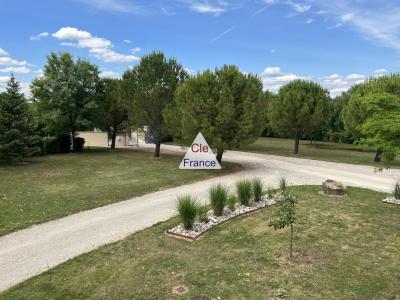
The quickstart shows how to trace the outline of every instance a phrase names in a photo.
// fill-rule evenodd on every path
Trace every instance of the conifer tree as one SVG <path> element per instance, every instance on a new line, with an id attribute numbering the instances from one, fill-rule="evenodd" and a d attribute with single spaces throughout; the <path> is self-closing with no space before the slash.
<path id="1" fill-rule="evenodd" d="M 14 78 L 13 74 L 8 82 L 6 91 L 1 94 L 0 101 L 0 160 L 10 163 L 15 162 L 21 162 L 23 158 L 29 156 L 36 150 L 35 147 L 31 147 L 33 129 L 32 120 L 27 101 L 21 90 L 19 83 Z"/>

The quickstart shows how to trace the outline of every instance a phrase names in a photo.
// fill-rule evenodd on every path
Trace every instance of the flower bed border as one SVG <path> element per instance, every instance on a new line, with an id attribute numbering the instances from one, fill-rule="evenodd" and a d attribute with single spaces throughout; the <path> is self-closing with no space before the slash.
<path id="1" fill-rule="evenodd" d="M 258 211 L 262 209 L 264 209 L 274 205 L 276 203 L 274 199 L 272 198 L 268 198 L 261 200 L 264 201 L 271 201 L 271 203 L 266 205 L 266 206 L 256 208 L 256 209 L 244 212 L 243 213 L 232 216 L 231 217 L 213 225 L 205 230 L 195 237 L 192 237 L 169 231 L 176 227 L 180 225 L 180 224 L 177 225 L 172 228 L 165 230 L 165 235 L 174 238 L 186 241 L 192 242 L 201 238 L 210 230 L 213 228 L 233 219 Z"/>
<path id="2" fill-rule="evenodd" d="M 387 204 L 396 205 L 400 205 L 400 200 L 397 200 L 393 197 L 389 197 L 382 200 L 382 201 Z M 399 203 L 396 203 L 397 202 Z"/>

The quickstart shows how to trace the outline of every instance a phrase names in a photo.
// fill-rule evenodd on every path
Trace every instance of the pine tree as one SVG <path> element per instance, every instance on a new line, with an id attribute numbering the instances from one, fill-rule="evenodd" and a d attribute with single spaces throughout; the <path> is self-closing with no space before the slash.
<path id="1" fill-rule="evenodd" d="M 0 161 L 4 161 L 9 163 L 16 162 L 21 162 L 23 158 L 30 155 L 34 149 L 30 147 L 32 139 L 32 119 L 26 98 L 21 92 L 21 89 L 19 84 L 12 75 L 9 81 L 8 80 L 6 91 L 0 96 Z"/>

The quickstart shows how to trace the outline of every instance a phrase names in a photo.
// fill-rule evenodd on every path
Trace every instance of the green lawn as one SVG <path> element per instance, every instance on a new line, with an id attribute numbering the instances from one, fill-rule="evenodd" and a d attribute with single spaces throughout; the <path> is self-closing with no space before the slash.
<path id="1" fill-rule="evenodd" d="M 243 147 L 238 150 L 242 151 L 246 151 L 259 153 L 276 155 L 311 159 L 356 164 L 363 164 L 378 167 L 382 167 L 382 164 L 376 163 L 373 162 L 375 151 L 366 151 L 357 145 L 326 142 L 318 142 L 315 146 L 311 145 L 310 141 L 301 141 L 300 147 L 298 155 L 294 155 L 293 152 L 294 141 L 290 139 L 270 138 L 260 138 L 254 143 Z M 391 167 L 400 168 L 400 160 L 396 160 Z"/>
<path id="2" fill-rule="evenodd" d="M 0 299 L 185 299 L 197 295 L 205 295 L 215 299 L 267 299 L 285 297 L 292 299 L 397 299 L 400 294 L 400 206 L 386 204 L 381 201 L 386 195 L 368 190 L 349 187 L 349 197 L 345 199 L 328 198 L 318 194 L 319 187 L 308 186 L 291 188 L 299 196 L 298 211 L 298 221 L 295 226 L 294 261 L 288 261 L 288 230 L 273 231 L 268 225 L 275 206 L 227 222 L 213 229 L 201 239 L 192 243 L 165 236 L 163 232 L 178 222 L 176 218 L 142 231 L 123 240 L 78 257 L 23 283 L 0 295 Z M 190 291 L 180 298 L 171 294 L 172 287 L 184 283 Z"/>
<path id="3" fill-rule="evenodd" d="M 224 164 L 224 169 L 219 171 L 211 170 L 179 170 L 178 168 L 181 158 L 164 154 L 160 159 L 153 159 L 150 153 L 127 150 L 118 150 L 112 153 L 106 150 L 92 150 L 79 154 L 52 155 L 41 157 L 32 158 L 29 163 L 22 165 L 0 165 L 0 236 L 25 227 L 85 210 L 105 205 L 169 187 L 177 186 L 194 181 L 225 174 L 240 168 L 235 164 Z"/>

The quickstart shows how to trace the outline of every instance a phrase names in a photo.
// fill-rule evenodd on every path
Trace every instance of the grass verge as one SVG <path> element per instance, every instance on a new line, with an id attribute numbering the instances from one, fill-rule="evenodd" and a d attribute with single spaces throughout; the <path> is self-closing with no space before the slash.
<path id="1" fill-rule="evenodd" d="M 239 169 L 239 165 L 225 162 L 223 170 L 182 170 L 178 168 L 181 158 L 176 156 L 164 155 L 159 159 L 153 159 L 150 153 L 128 150 L 117 150 L 113 152 L 99 149 L 77 154 L 77 153 L 54 155 L 32 158 L 27 164 L 19 165 L 0 165 L 0 236 L 33 225 L 68 215 L 159 190 L 229 173 Z"/>
<path id="2" fill-rule="evenodd" d="M 301 141 L 298 155 L 293 155 L 293 145 L 294 141 L 290 139 L 270 138 L 259 138 L 255 143 L 241 147 L 239 150 L 243 151 L 291 157 L 312 159 L 317 160 L 345 163 L 367 165 L 378 167 L 383 167 L 383 164 L 373 162 L 375 151 L 367 151 L 359 146 L 350 144 L 346 144 L 326 142 L 317 142 L 314 146 L 308 141 Z M 395 160 L 392 165 L 393 168 L 400 168 L 400 160 Z"/>
<path id="3" fill-rule="evenodd" d="M 364 189 L 349 188 L 349 196 L 345 199 L 328 198 L 318 194 L 320 187 L 303 186 L 290 188 L 299 198 L 294 244 L 294 260 L 288 261 L 288 230 L 272 230 L 268 225 L 275 207 L 268 208 L 227 222 L 211 230 L 201 239 L 191 243 L 167 237 L 162 233 L 179 221 L 175 218 L 133 235 L 126 239 L 80 256 L 21 284 L 0 295 L 0 299 L 186 299 L 196 295 L 206 295 L 211 298 L 232 299 L 264 299 L 277 298 L 304 299 L 395 299 L 400 293 L 400 225 L 398 221 L 400 216 L 400 207 L 383 203 L 384 194 Z M 182 283 L 189 288 L 189 292 L 181 297 L 172 294 L 172 288 Z"/>

